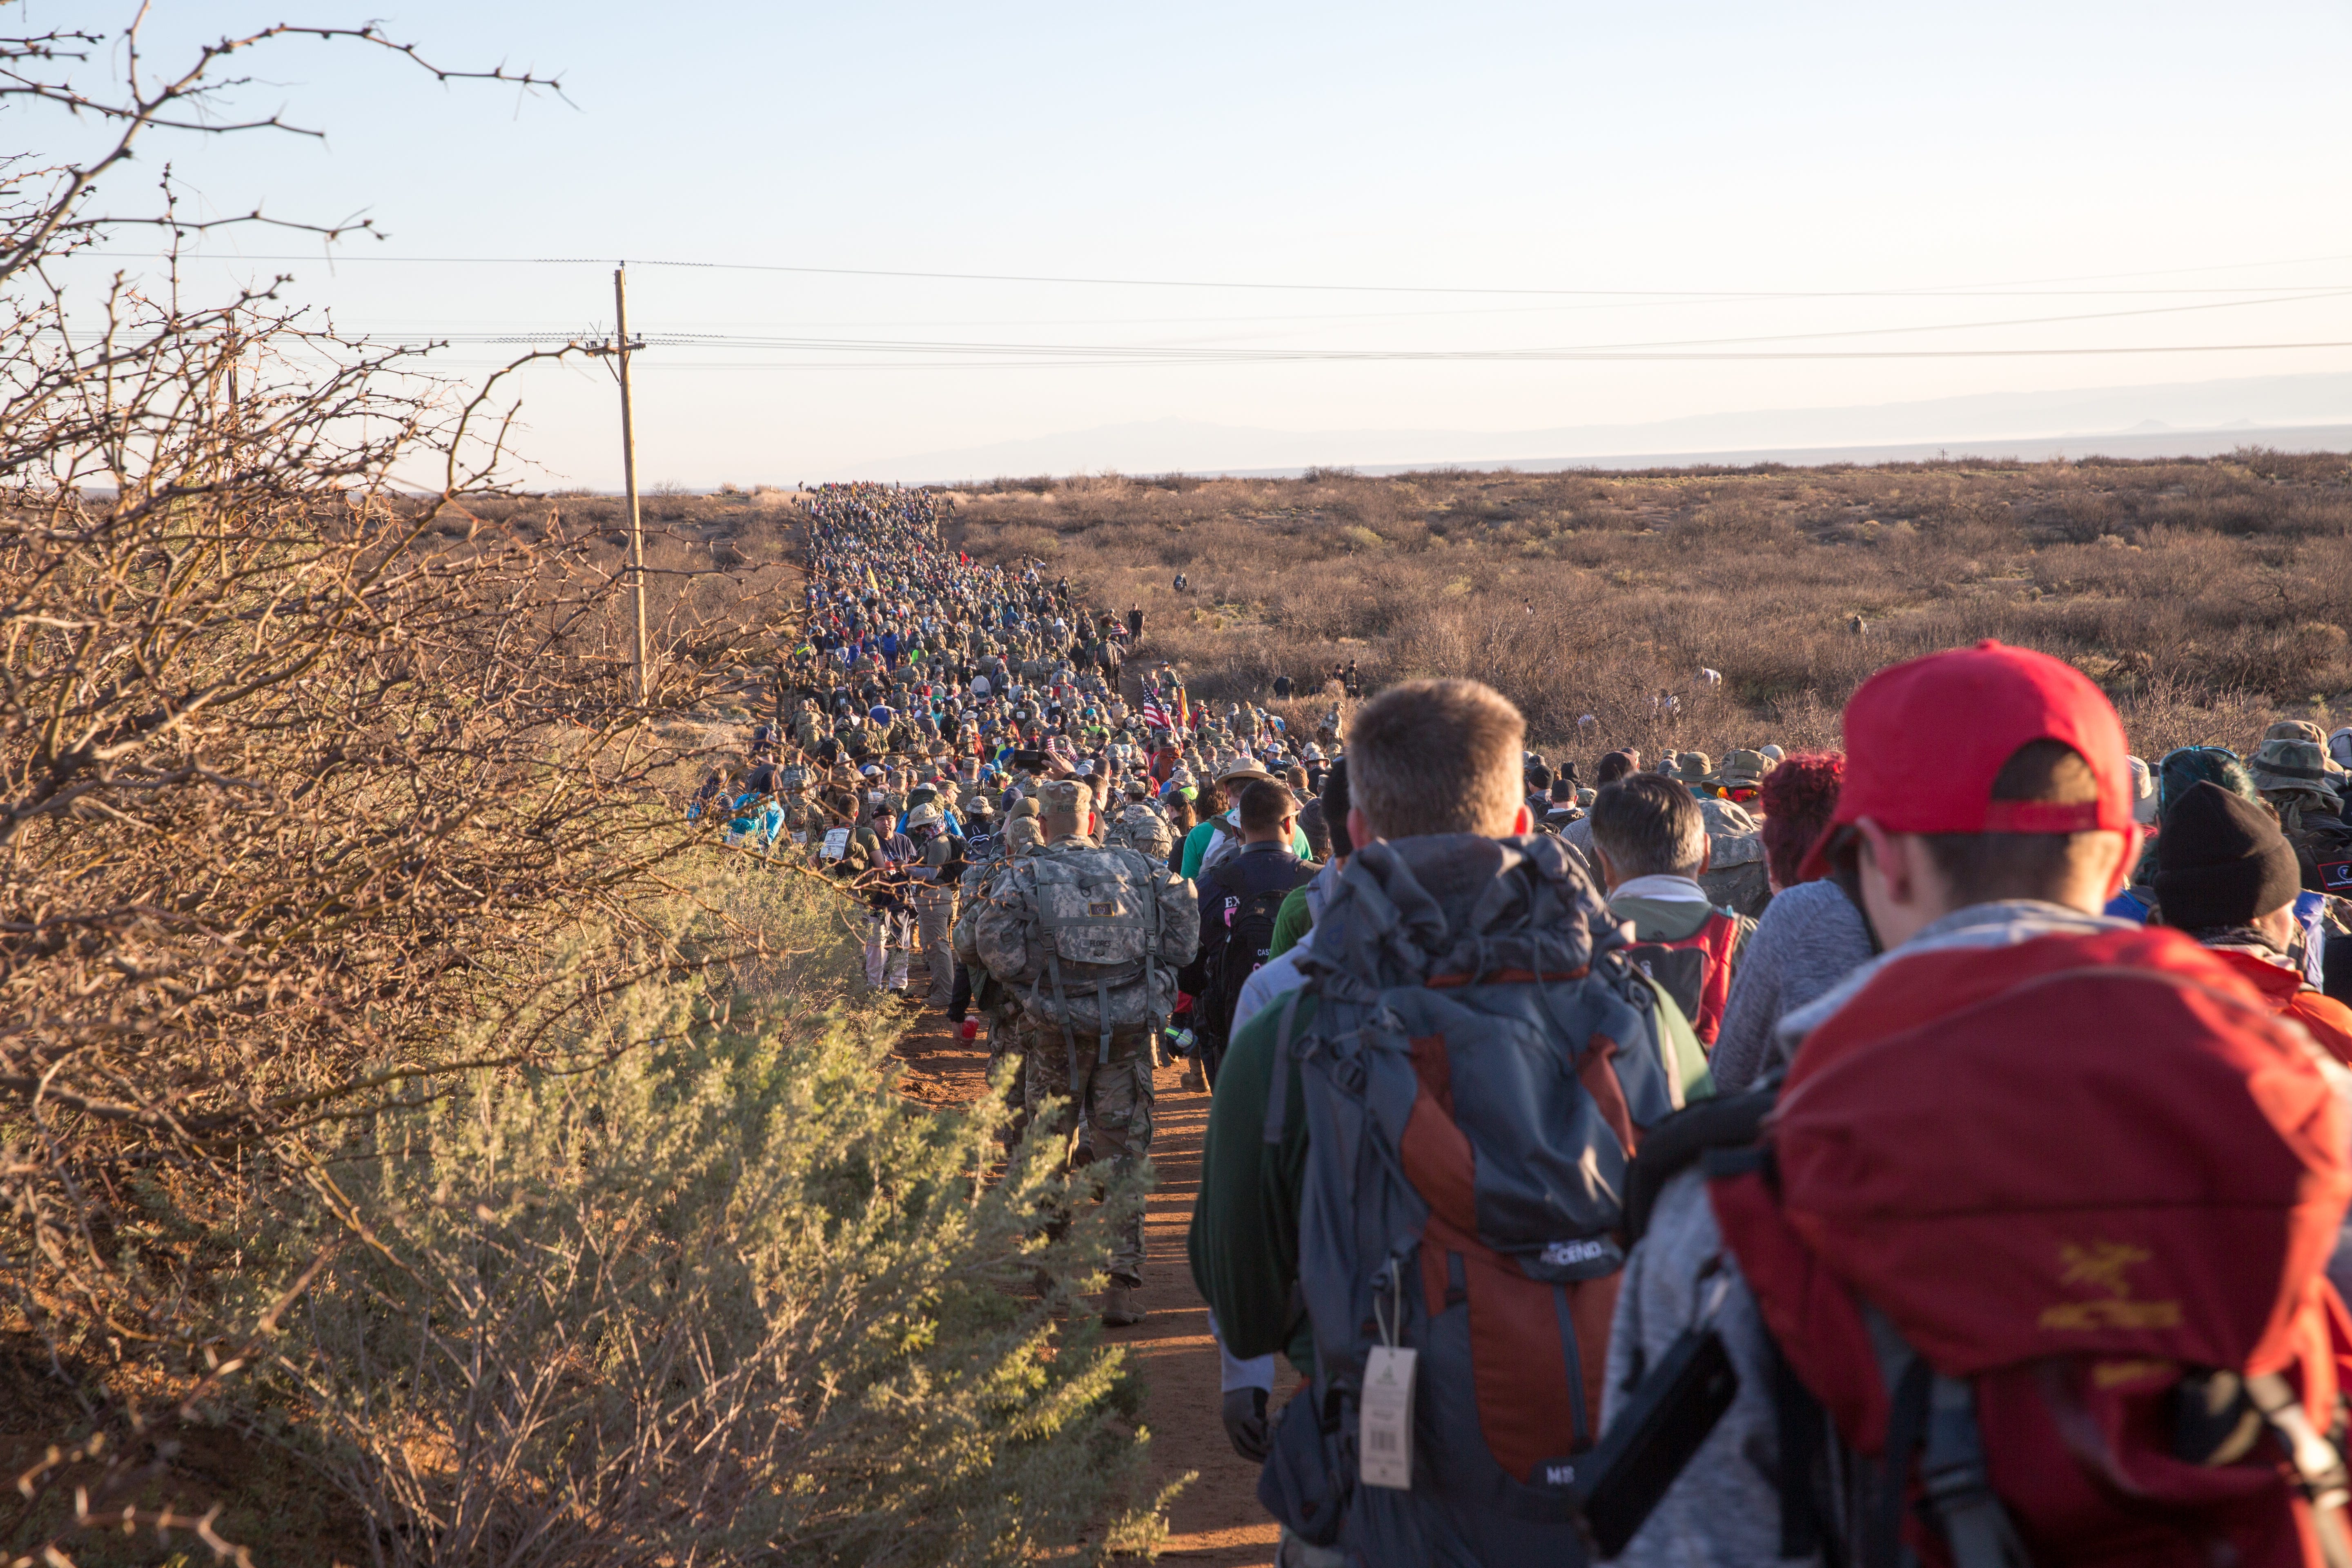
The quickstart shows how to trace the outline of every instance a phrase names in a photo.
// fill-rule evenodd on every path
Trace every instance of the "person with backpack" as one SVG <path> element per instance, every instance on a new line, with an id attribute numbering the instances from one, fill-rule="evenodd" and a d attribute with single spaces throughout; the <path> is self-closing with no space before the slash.
<path id="1" fill-rule="evenodd" d="M 1698 879 L 1708 869 L 1710 845 L 1699 803 L 1680 781 L 1659 774 L 1640 773 L 1600 789 L 1591 815 L 1593 844 L 1612 915 L 1631 924 L 1635 946 L 1628 951 L 1633 961 L 1673 995 L 1701 1042 L 1711 1047 L 1717 1037 L 1740 953 L 1756 928 L 1756 921 L 1716 906 Z"/>
<path id="2" fill-rule="evenodd" d="M 2340 1542 L 2343 1471 L 2333 1444 L 2343 1310 L 2321 1273 L 2352 1190 L 2345 1117 L 2315 1047 L 2224 962 L 2177 931 L 2138 927 L 2098 912 L 2132 866 L 2137 842 L 2121 722 L 2096 687 L 2068 665 L 2038 653 L 1986 643 L 1890 667 L 1862 685 L 1843 712 L 1848 761 L 1832 821 L 1803 868 L 1846 868 L 1884 953 L 1780 1026 L 1798 1044 L 1785 1078 L 1666 1122 L 1645 1144 L 1625 1187 L 1629 1260 L 1611 1341 L 1608 1432 L 1582 1482 L 1585 1517 L 1604 1554 L 1636 1568 L 1756 1564 L 2232 1564 L 2259 1568 L 2320 1563 L 2322 1532 Z"/>
<path id="3" fill-rule="evenodd" d="M 1269 1444 L 1258 1493 L 1284 1527 L 1283 1563 L 1474 1564 L 1583 1562 L 1572 1498 L 1579 1457 L 1599 1431 L 1601 1359 L 1622 1256 L 1613 1237 L 1625 1165 L 1641 1136 L 1679 1106 L 1704 1063 L 1673 1055 L 1659 1024 L 1674 1008 L 1625 959 L 1617 926 L 1555 838 L 1532 834 L 1519 790 L 1524 720 L 1504 698 L 1478 682 L 1446 679 L 1391 687 L 1353 715 L 1348 743 L 1350 856 L 1300 962 L 1305 983 L 1236 1030 L 1215 1088 L 1188 1252 L 1227 1350 L 1244 1360 L 1279 1351 L 1312 1376 L 1265 1437 L 1244 1394 L 1227 1413 L 1236 1447 Z"/>
<path id="4" fill-rule="evenodd" d="M 1270 780 L 1257 780 L 1244 786 L 1235 811 L 1243 844 L 1234 856 L 1203 873 L 1198 882 L 1200 951 L 1178 978 L 1180 989 L 1195 996 L 1192 1021 L 1203 1073 L 1212 1090 L 1244 984 L 1270 956 L 1277 916 L 1286 897 L 1315 877 L 1315 868 L 1294 853 L 1290 843 L 1297 827 L 1297 801 L 1286 786 Z"/>
<path id="5" fill-rule="evenodd" d="M 1013 857 L 989 887 L 972 927 L 971 947 L 992 980 L 1020 1000 L 1018 1048 L 1027 1055 L 1026 1103 L 1034 1116 L 1050 1097 L 1063 1102 L 1056 1131 L 1068 1139 L 1083 1112 L 1095 1154 L 1123 1173 L 1147 1159 L 1152 1132 L 1152 1051 L 1175 1002 L 1177 971 L 1198 949 L 1197 909 L 1190 889 L 1156 862 L 1131 849 L 1101 847 L 1089 834 L 1096 825 L 1084 786 L 1064 779 L 1039 786 L 1043 847 Z M 1101 1318 L 1115 1328 L 1140 1322 L 1146 1314 L 1134 1300 L 1145 1262 L 1142 1215 L 1139 1209 L 1114 1243 Z"/>
<path id="6" fill-rule="evenodd" d="M 2352 1063 L 2352 1010 L 2313 985 L 2289 955 L 2300 934 L 2294 907 L 2301 879 L 2294 850 L 2268 812 L 2214 784 L 2200 783 L 2177 802 L 2157 843 L 2156 892 L 2164 924 L 2185 931 L 2231 967 L 2283 1015 L 2292 1017 L 2339 1062 Z"/>
<path id="7" fill-rule="evenodd" d="M 1253 759 L 1244 756 L 1226 763 L 1214 773 L 1215 800 L 1201 811 L 1201 821 L 1185 838 L 1180 871 L 1186 879 L 1197 881 L 1203 872 L 1240 851 L 1244 839 L 1236 816 L 1239 795 L 1251 782 L 1274 782 L 1273 775 Z M 1291 837 L 1292 852 L 1303 859 L 1309 850 L 1303 835 L 1294 829 Z"/>
<path id="8" fill-rule="evenodd" d="M 1787 1063 L 1771 1050 L 1774 1033 L 1783 1016 L 1819 997 L 1876 953 L 1853 892 L 1828 875 L 1807 879 L 1802 863 L 1834 813 L 1844 765 L 1843 754 L 1826 752 L 1790 755 L 1763 776 L 1759 795 L 1765 813 L 1761 835 L 1774 896 L 1741 953 L 1709 1064 L 1718 1095 L 1735 1093 Z"/>

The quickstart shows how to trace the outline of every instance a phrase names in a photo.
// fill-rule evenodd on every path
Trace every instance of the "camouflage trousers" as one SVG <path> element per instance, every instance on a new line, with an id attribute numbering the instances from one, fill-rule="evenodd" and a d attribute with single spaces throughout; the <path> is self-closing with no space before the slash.
<path id="1" fill-rule="evenodd" d="M 1026 1054 L 1027 1102 L 1033 1116 L 1049 1095 L 1066 1100 L 1055 1130 L 1066 1138 L 1082 1110 L 1087 1123 L 1081 1142 L 1095 1160 L 1108 1161 L 1118 1173 L 1132 1169 L 1148 1156 L 1152 1131 L 1152 1032 L 1113 1037 L 1107 1062 L 1098 1062 L 1099 1042 L 1096 1037 L 1080 1037 L 1075 1054 L 1059 1028 L 1047 1028 L 1024 1021 L 1021 1031 Z M 1144 1260 L 1143 1217 L 1139 1212 L 1115 1237 L 1108 1272 L 1116 1283 L 1140 1285 Z M 1078 1081 L 1071 1079 L 1074 1053 Z"/>
<path id="2" fill-rule="evenodd" d="M 957 889 L 953 887 L 925 886 L 915 889 L 912 899 L 918 927 L 916 944 L 929 969 L 930 988 L 928 1000 L 945 1010 L 954 987 L 955 962 L 950 938 L 957 913 Z"/>

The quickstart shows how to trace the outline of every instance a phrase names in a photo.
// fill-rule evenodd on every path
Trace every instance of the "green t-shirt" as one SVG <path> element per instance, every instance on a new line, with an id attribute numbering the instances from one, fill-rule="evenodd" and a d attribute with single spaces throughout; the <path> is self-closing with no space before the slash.
<path id="1" fill-rule="evenodd" d="M 1211 843 L 1222 823 L 1228 833 L 1237 833 L 1232 811 L 1195 825 L 1188 834 L 1183 846 L 1180 874 L 1187 879 L 1197 879 Z M 1311 859 L 1311 849 L 1303 832 L 1294 828 L 1293 853 L 1304 862 Z"/>
<path id="2" fill-rule="evenodd" d="M 1268 952 L 1268 960 L 1278 957 L 1299 942 L 1312 928 L 1312 918 L 1307 896 L 1309 882 L 1291 890 L 1277 910 Z"/>
<path id="3" fill-rule="evenodd" d="M 1203 1147 L 1202 1176 L 1188 1238 L 1188 1257 L 1196 1287 L 1212 1306 L 1226 1350 L 1244 1358 L 1282 1351 L 1298 1368 L 1312 1366 L 1312 1334 L 1303 1315 L 1295 1325 L 1289 1320 L 1297 1255 L 1299 1203 L 1308 1147 L 1298 1068 L 1290 1062 L 1281 1142 L 1270 1150 L 1263 1139 L 1281 1016 L 1294 992 L 1272 1002 L 1234 1034 L 1219 1069 Z M 1715 1092 L 1704 1052 L 1675 1003 L 1654 984 L 1664 1037 L 1658 1047 L 1670 1059 L 1685 1102 Z M 1310 1026 L 1318 1005 L 1314 995 L 1299 995 L 1293 1031 Z"/>

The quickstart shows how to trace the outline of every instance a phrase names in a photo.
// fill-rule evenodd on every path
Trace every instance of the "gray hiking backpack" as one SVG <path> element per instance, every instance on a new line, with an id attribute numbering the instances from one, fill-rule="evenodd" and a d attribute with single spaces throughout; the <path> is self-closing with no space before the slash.
<path id="1" fill-rule="evenodd" d="M 979 960 L 997 980 L 1019 992 L 1025 1014 L 1063 1032 L 1074 1053 L 1080 1035 L 1097 1038 L 1100 1061 L 1107 1061 L 1113 1037 L 1155 1030 L 1174 1007 L 1177 969 L 1192 959 L 1198 947 L 1198 905 L 1180 879 L 1134 850 L 1079 841 L 1011 860 L 994 880 L 975 921 L 974 944 Z"/>
<path id="2" fill-rule="evenodd" d="M 1443 836 L 1364 846 L 1348 864 L 1313 930 L 1303 989 L 1282 1006 L 1264 1137 L 1281 1143 L 1294 1062 L 1308 1138 L 1299 1213 L 1297 1279 L 1315 1342 L 1313 1386 L 1286 1406 L 1260 1484 L 1261 1501 L 1303 1540 L 1383 1567 L 1585 1561 L 1573 1496 L 1580 1466 L 1599 1434 L 1600 1381 L 1622 1256 L 1613 1237 L 1635 1133 L 1670 1115 L 1681 1098 L 1656 1031 L 1654 994 L 1622 957 L 1622 936 L 1562 843 L 1545 836 L 1509 840 Z M 1318 998 L 1310 1023 L 1298 1022 L 1302 996 Z"/>

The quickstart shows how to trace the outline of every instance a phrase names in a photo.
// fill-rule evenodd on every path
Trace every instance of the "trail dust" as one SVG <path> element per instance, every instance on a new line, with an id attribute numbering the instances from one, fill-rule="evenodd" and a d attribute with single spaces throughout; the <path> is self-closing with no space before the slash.
<path id="1" fill-rule="evenodd" d="M 1185 1088 L 1181 1064 L 1156 1072 L 1152 1163 L 1158 1177 L 1146 1211 L 1146 1282 L 1139 1299 L 1150 1314 L 1141 1325 L 1108 1331 L 1109 1339 L 1126 1344 L 1147 1385 L 1145 1421 L 1150 1435 L 1150 1485 L 1156 1487 L 1192 1470 L 1198 1478 L 1177 1497 L 1170 1511 L 1171 1533 L 1160 1555 L 1169 1561 L 1216 1568 L 1272 1568 L 1278 1531 L 1255 1498 L 1258 1466 L 1235 1455 L 1220 1421 L 1220 1368 L 1204 1303 L 1192 1285 L 1185 1250 L 1190 1219 L 1199 1184 L 1210 1096 Z M 975 1099 L 986 1089 L 987 1051 L 984 1039 L 966 1045 L 936 1008 L 927 1004 L 897 1047 L 906 1095 L 927 1105 L 950 1105 Z M 1286 1366 L 1275 1397 L 1278 1408 L 1298 1381 Z"/>

